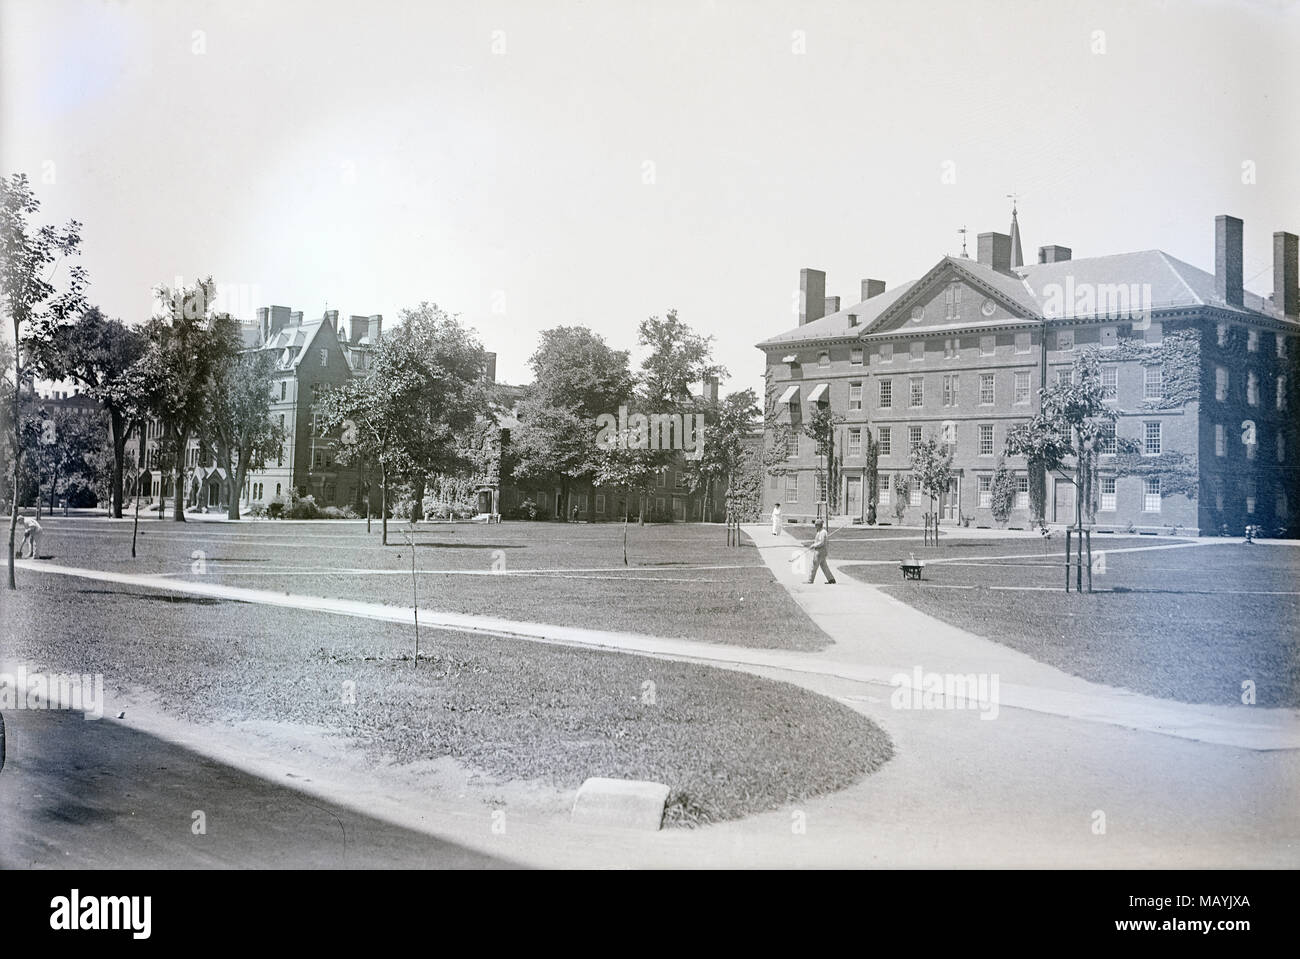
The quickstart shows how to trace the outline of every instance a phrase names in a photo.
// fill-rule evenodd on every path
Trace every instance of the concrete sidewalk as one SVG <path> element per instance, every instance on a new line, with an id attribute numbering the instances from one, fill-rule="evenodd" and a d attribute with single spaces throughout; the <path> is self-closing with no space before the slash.
<path id="1" fill-rule="evenodd" d="M 807 565 L 792 563 L 807 551 L 787 530 L 774 537 L 769 525 L 743 526 L 770 570 L 810 618 L 834 640 L 836 645 L 813 657 L 822 658 L 826 667 L 834 663 L 833 674 L 889 683 L 896 675 L 910 676 L 917 666 L 927 673 L 998 675 L 1000 706 L 1155 732 L 1199 741 L 1255 749 L 1300 749 L 1300 710 L 1256 707 L 1184 704 L 1095 683 L 1068 674 L 1016 650 L 949 625 L 917 610 L 873 586 L 840 573 L 843 566 L 854 564 L 828 561 L 836 576 L 836 585 L 805 582 Z M 910 549 L 899 546 L 900 560 Z M 1173 545 L 1153 542 L 1153 548 Z"/>
<path id="2" fill-rule="evenodd" d="M 1040 663 L 1019 652 L 946 625 L 865 584 L 843 576 L 835 586 L 793 581 L 788 558 L 803 547 L 786 533 L 759 550 L 776 577 L 814 622 L 830 635 L 837 645 L 821 652 L 757 649 L 683 638 L 664 637 L 419 609 L 420 626 L 565 645 L 619 651 L 747 669 L 779 669 L 795 675 L 806 674 L 894 688 L 918 666 L 926 673 L 995 674 L 999 677 L 997 706 L 1119 726 L 1199 741 L 1259 750 L 1300 749 L 1300 710 L 1180 704 L 1088 682 Z M 177 580 L 159 575 L 131 574 L 64 566 L 38 561 L 19 561 L 20 569 L 213 598 L 413 625 L 414 609 L 359 601 Z M 760 545 L 771 527 L 752 527 L 746 531 Z"/>

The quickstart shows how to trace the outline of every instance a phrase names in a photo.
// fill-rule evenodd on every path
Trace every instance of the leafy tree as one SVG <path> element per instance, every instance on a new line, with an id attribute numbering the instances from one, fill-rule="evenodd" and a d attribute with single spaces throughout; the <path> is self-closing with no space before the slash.
<path id="1" fill-rule="evenodd" d="M 163 309 L 145 326 L 148 346 L 143 357 L 133 365 L 124 385 L 129 394 L 139 399 L 142 407 L 158 419 L 162 432 L 161 454 L 164 450 L 173 471 L 174 521 L 184 522 L 184 479 L 185 454 L 191 438 L 203 429 L 219 373 L 241 347 L 239 324 L 227 314 L 217 314 L 212 309 L 217 287 L 210 276 L 192 288 L 170 289 L 162 285 L 154 291 Z"/>
<path id="2" fill-rule="evenodd" d="M 82 312 L 75 322 L 51 326 L 42 341 L 38 359 L 44 375 L 52 379 L 73 378 L 86 386 L 88 394 L 99 400 L 106 417 L 113 466 L 109 486 L 112 515 L 116 518 L 122 517 L 125 451 L 129 434 L 140 422 L 140 398 L 131 391 L 131 368 L 145 353 L 147 341 L 142 331 L 105 316 L 96 306 Z"/>
<path id="3" fill-rule="evenodd" d="M 11 395 L 11 428 L 13 432 L 10 470 L 13 480 L 8 557 L 8 586 L 16 590 L 14 567 L 15 537 L 18 513 L 19 472 L 24 445 L 21 433 L 24 419 L 21 411 L 24 379 L 24 329 L 36 335 L 47 322 L 61 323 L 82 309 L 87 278 L 83 266 L 69 266 L 65 287 L 61 292 L 52 284 L 62 260 L 79 253 L 81 224 L 71 219 L 61 230 L 47 224 L 32 231 L 27 218 L 38 212 L 41 205 L 31 191 L 26 174 L 15 174 L 0 178 L 0 301 L 12 324 L 14 345 L 14 388 Z"/>
<path id="4" fill-rule="evenodd" d="M 1016 483 L 1014 475 L 1007 468 L 1002 457 L 999 457 L 991 484 L 991 507 L 994 518 L 1000 525 L 1005 525 L 1009 518 L 1013 507 L 1016 490 Z"/>
<path id="5" fill-rule="evenodd" d="M 937 513 L 936 500 L 948 491 L 953 475 L 951 450 L 948 445 L 940 442 L 935 437 L 926 437 L 910 453 L 911 472 L 916 489 L 929 500 L 931 514 Z"/>
<path id="6" fill-rule="evenodd" d="M 423 303 L 416 309 L 402 311 L 401 324 L 382 337 L 364 377 L 353 378 L 338 388 L 323 391 L 316 411 L 318 428 L 326 432 L 341 430 L 339 457 L 344 464 L 369 459 L 378 465 L 381 484 L 382 543 L 387 544 L 388 497 L 390 477 L 407 477 L 413 489 L 412 521 L 419 519 L 425 486 L 430 476 L 457 471 L 466 461 L 459 439 L 474 426 L 476 415 L 488 405 L 482 377 L 486 359 L 480 342 L 454 318 L 430 303 Z"/>
<path id="7" fill-rule="evenodd" d="M 200 434 L 215 453 L 217 464 L 226 472 L 228 519 L 240 519 L 239 500 L 248 470 L 262 470 L 268 459 L 280 449 L 286 438 L 286 431 L 270 418 L 271 386 L 276 358 L 267 351 L 247 351 L 228 355 L 214 370 L 207 414 L 200 427 Z"/>
<path id="8" fill-rule="evenodd" d="M 649 350 L 640 367 L 640 391 L 642 399 L 658 413 L 691 406 L 691 386 L 709 379 L 726 377 L 726 369 L 712 362 L 711 354 L 713 337 L 699 335 L 687 324 L 679 319 L 676 310 L 669 310 L 665 318 L 653 316 L 641 322 L 638 329 L 639 344 Z"/>
<path id="9" fill-rule="evenodd" d="M 644 501 L 656 475 L 662 470 L 661 453 L 657 451 L 637 447 L 633 429 L 629 428 L 613 435 L 607 445 L 597 446 L 595 476 L 597 484 L 608 486 L 623 490 L 627 498 L 624 508 L 623 541 L 623 561 L 627 566 L 627 532 L 629 513 L 628 505 L 633 495 L 637 496 L 641 503 L 640 523 L 644 522 Z"/>
<path id="10" fill-rule="evenodd" d="M 1005 454 L 1025 456 L 1030 470 L 1032 495 L 1035 472 L 1042 476 L 1052 472 L 1075 485 L 1076 528 L 1083 529 L 1084 502 L 1091 502 L 1095 490 L 1102 434 L 1118 415 L 1104 401 L 1099 361 L 1094 350 L 1087 350 L 1075 360 L 1071 380 L 1059 382 L 1042 390 L 1039 412 L 1029 421 L 1010 429 L 1005 445 Z"/>
<path id="11" fill-rule="evenodd" d="M 634 384 L 627 351 L 612 350 L 601 336 L 586 328 L 574 326 L 542 331 L 540 344 L 529 361 L 535 378 L 518 411 L 519 426 L 511 433 L 512 473 L 519 479 L 558 483 L 566 506 L 572 483 L 592 481 L 596 466 L 593 438 L 597 435 L 597 417 L 603 414 L 615 415 L 619 407 L 629 402 Z M 568 519 L 568 509 L 561 509 L 562 518 Z"/>
<path id="12" fill-rule="evenodd" d="M 702 490 L 701 519 L 706 519 L 704 512 L 711 501 L 711 492 L 721 484 L 723 489 L 734 491 L 735 481 L 750 448 L 750 440 L 760 414 L 755 390 L 747 389 L 729 395 L 719 402 L 705 403 L 702 410 L 706 425 L 706 437 L 696 438 L 702 446 L 698 458 L 686 457 L 684 471 L 688 489 L 694 492 Z"/>
<path id="13" fill-rule="evenodd" d="M 804 428 L 804 433 L 813 439 L 815 452 L 819 459 L 819 472 L 821 473 L 828 505 L 828 511 L 833 512 L 838 508 L 838 491 L 839 459 L 836 453 L 834 439 L 835 427 L 844 422 L 844 416 L 833 413 L 828 405 L 816 404 Z"/>
<path id="14" fill-rule="evenodd" d="M 24 432 L 28 442 L 27 459 L 31 464 L 39 488 L 44 490 L 50 512 L 54 511 L 61 493 L 69 493 L 75 485 L 91 489 L 97 484 L 96 457 L 104 448 L 105 430 L 104 416 L 100 411 L 44 406 L 36 409 L 32 425 Z"/>

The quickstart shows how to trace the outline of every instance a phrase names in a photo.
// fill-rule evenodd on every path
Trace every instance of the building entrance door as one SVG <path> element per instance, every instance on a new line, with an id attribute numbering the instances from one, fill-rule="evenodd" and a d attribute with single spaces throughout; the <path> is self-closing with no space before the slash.
<path id="1" fill-rule="evenodd" d="M 941 513 L 942 520 L 956 522 L 960 517 L 960 486 L 958 477 L 951 477 L 947 491 L 940 497 Z"/>
<path id="2" fill-rule="evenodd" d="M 846 481 L 846 513 L 852 517 L 860 516 L 862 503 L 861 502 L 862 478 L 858 476 L 847 476 Z"/>
<path id="3" fill-rule="evenodd" d="M 1075 491 L 1074 485 L 1068 480 L 1057 478 L 1054 482 L 1053 523 L 1072 524 L 1075 518 L 1074 495 Z"/>

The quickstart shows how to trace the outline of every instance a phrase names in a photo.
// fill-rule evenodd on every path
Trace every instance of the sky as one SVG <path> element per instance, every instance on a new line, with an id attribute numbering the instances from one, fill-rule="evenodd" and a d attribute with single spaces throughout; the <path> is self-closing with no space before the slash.
<path id="1" fill-rule="evenodd" d="M 763 354 L 753 344 L 797 325 L 795 298 L 801 266 L 827 271 L 827 293 L 855 303 L 863 277 L 903 284 L 961 248 L 959 230 L 1007 232 L 1015 192 L 1027 262 L 1044 243 L 1068 245 L 1078 257 L 1156 248 L 1212 272 L 1214 215 L 1243 217 L 1246 288 L 1270 292 L 1272 232 L 1300 232 L 1300 2 L 962 0 L 923 2 L 712 0 L 636 2 L 310 0 L 0 0 L 0 173 L 27 172 L 42 204 L 40 222 L 81 221 L 91 302 L 131 323 L 151 315 L 153 286 L 213 275 L 233 313 L 250 320 L 257 305 L 284 304 L 308 316 L 383 313 L 387 325 L 424 300 L 460 315 L 498 355 L 498 380 L 526 383 L 539 330 L 584 324 L 637 357 L 637 323 L 670 310 L 714 341 L 714 357 L 730 371 L 722 391 L 762 386 Z"/>

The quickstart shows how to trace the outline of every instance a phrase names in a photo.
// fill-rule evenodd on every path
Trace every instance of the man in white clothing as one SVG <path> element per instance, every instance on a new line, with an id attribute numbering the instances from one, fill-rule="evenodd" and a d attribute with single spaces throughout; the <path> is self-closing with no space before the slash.
<path id="1" fill-rule="evenodd" d="M 778 503 L 775 505 L 771 515 L 772 521 L 772 535 L 779 535 L 781 522 L 781 505 Z"/>

